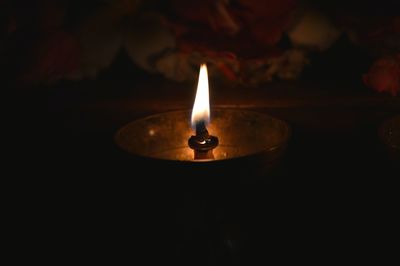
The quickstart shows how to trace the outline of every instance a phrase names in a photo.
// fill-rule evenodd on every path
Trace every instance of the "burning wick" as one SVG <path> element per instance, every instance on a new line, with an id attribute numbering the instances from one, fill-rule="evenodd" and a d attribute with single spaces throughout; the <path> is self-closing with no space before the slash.
<path id="1" fill-rule="evenodd" d="M 209 91 L 207 69 L 206 64 L 202 64 L 200 68 L 199 78 L 195 101 L 193 107 L 191 120 L 192 126 L 195 129 L 196 135 L 189 138 L 188 143 L 189 147 L 194 150 L 194 159 L 214 159 L 213 153 L 213 149 L 218 146 L 218 138 L 214 136 L 209 135 L 206 126 L 209 122 L 210 118 L 209 95 Z"/>
<path id="2" fill-rule="evenodd" d="M 196 125 L 196 134 L 195 136 L 191 136 L 188 141 L 189 147 L 194 150 L 194 159 L 214 159 L 213 153 L 213 149 L 217 147 L 218 143 L 218 138 L 214 136 L 209 135 L 209 134 L 204 124 L 205 123 L 200 123 Z"/>

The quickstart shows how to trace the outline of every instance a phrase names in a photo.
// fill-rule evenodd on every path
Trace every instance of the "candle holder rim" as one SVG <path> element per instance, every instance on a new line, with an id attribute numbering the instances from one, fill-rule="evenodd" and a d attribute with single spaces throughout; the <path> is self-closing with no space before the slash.
<path id="1" fill-rule="evenodd" d="M 289 124 L 285 121 L 272 116 L 265 113 L 247 109 L 243 108 L 232 108 L 216 107 L 212 107 L 210 111 L 211 115 L 211 119 L 212 117 L 212 111 L 225 111 L 242 112 L 251 113 L 264 116 L 274 120 L 282 122 L 287 126 L 288 130 L 290 130 L 290 128 Z M 136 119 L 125 124 L 120 128 L 117 131 L 117 133 L 130 124 L 132 124 L 137 122 L 144 121 L 157 117 L 161 115 L 166 115 L 170 114 L 186 112 L 190 113 L 193 111 L 190 109 L 186 108 L 184 109 L 179 109 L 162 112 L 158 113 L 150 114 L 146 116 Z"/>

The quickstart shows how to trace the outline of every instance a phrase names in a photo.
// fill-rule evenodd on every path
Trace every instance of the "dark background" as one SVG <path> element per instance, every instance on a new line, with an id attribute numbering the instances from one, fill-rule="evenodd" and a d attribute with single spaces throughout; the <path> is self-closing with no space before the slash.
<path id="1" fill-rule="evenodd" d="M 12 156 L 16 163 L 14 170 L 17 188 L 23 197 L 18 197 L 18 226 L 28 247 L 36 246 L 31 258 L 65 261 L 83 256 L 88 262 L 108 260 L 114 262 L 125 259 L 133 263 L 142 258 L 150 263 L 164 261 L 195 265 L 246 265 L 290 258 L 299 261 L 341 261 L 345 257 L 357 262 L 388 258 L 395 253 L 389 241 L 395 233 L 396 194 L 397 181 L 399 174 L 398 161 L 391 160 L 378 134 L 379 127 L 385 120 L 400 113 L 399 98 L 377 93 L 364 87 L 358 77 L 367 70 L 374 59 L 343 37 L 325 53 L 313 55 L 311 66 L 307 67 L 300 80 L 288 82 L 279 81 L 264 85 L 270 89 L 247 90 L 244 98 L 242 88 L 222 88 L 216 82 L 215 106 L 243 104 L 244 108 L 264 112 L 286 121 L 292 126 L 293 134 L 281 163 L 275 172 L 254 184 L 221 184 L 218 180 L 228 178 L 210 175 L 205 182 L 181 185 L 173 171 L 154 176 L 148 174 L 145 168 L 156 168 L 157 164 L 139 162 L 119 150 L 112 140 L 116 130 L 128 122 L 147 115 L 166 111 L 191 108 L 194 93 L 190 82 L 181 83 L 165 80 L 160 74 L 150 74 L 134 65 L 124 52 L 120 52 L 110 67 L 103 71 L 96 80 L 62 81 L 49 85 L 20 85 L 18 73 L 23 68 L 25 39 L 29 31 L 28 25 L 25 33 L 10 41 L 15 45 L 9 51 L 11 65 L 2 66 L 5 75 L 4 88 L 18 93 L 15 103 L 9 112 L 12 116 L 10 125 L 5 129 L 13 135 Z M 395 1 L 389 1 L 384 10 L 376 8 L 377 2 L 353 1 L 341 3 L 309 1 L 333 12 L 359 12 L 365 14 L 377 12 L 394 12 Z M 71 1 L 71 27 L 98 3 Z M 33 14 L 28 3 L 21 12 Z M 343 64 L 343 57 L 354 59 Z"/>

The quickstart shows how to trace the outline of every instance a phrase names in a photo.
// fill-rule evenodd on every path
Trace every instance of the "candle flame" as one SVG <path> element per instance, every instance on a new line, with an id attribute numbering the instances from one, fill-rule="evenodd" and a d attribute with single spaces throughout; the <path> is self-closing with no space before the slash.
<path id="1" fill-rule="evenodd" d="M 209 94 L 209 90 L 208 77 L 207 68 L 206 64 L 201 64 L 200 69 L 197 90 L 196 95 L 192 111 L 191 120 L 191 124 L 194 129 L 198 123 L 203 123 L 207 126 L 210 121 L 210 113 Z"/>

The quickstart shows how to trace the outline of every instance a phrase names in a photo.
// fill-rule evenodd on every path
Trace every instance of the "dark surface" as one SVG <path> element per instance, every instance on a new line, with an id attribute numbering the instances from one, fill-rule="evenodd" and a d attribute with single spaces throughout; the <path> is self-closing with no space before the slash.
<path id="1" fill-rule="evenodd" d="M 280 166 L 261 182 L 246 185 L 219 182 L 237 174 L 228 172 L 224 177 L 209 175 L 201 182 L 176 182 L 182 178 L 190 181 L 191 176 L 174 176 L 174 172 L 164 171 L 153 177 L 146 169 L 155 169 L 160 166 L 151 163 L 134 160 L 119 150 L 113 142 L 113 137 L 117 129 L 131 120 L 154 113 L 191 107 L 194 92 L 184 84 L 177 85 L 136 70 L 130 73 L 107 72 L 97 81 L 84 81 L 77 83 L 61 83 L 54 86 L 22 91 L 15 133 L 22 145 L 17 154 L 21 166 L 14 170 L 29 173 L 21 176 L 19 188 L 28 199 L 21 199 L 23 218 L 19 221 L 30 220 L 28 229 L 23 221 L 20 230 L 30 236 L 27 245 L 38 247 L 35 257 L 49 259 L 49 253 L 60 261 L 75 260 L 81 255 L 87 262 L 122 261 L 138 262 L 143 258 L 148 264 L 173 262 L 184 265 L 252 265 L 258 262 L 265 262 L 293 260 L 300 262 L 322 261 L 353 261 L 358 262 L 389 258 L 394 248 L 386 242 L 392 237 L 395 224 L 395 198 L 399 171 L 395 163 L 389 160 L 377 134 L 378 127 L 384 120 L 399 112 L 398 98 L 377 94 L 359 87 L 348 90 L 306 86 L 302 83 L 277 84 L 271 89 L 247 89 L 244 95 L 237 88 L 225 97 L 223 88 L 215 92 L 215 105 L 250 109 L 268 113 L 289 122 L 294 132 Z M 40 239 L 43 244 L 35 244 L 35 239 Z M 388 255 L 382 257 L 381 249 Z"/>
<path id="2" fill-rule="evenodd" d="M 3 227 L 12 237 L 4 241 L 6 246 L 16 251 L 13 262 L 21 259 L 54 265 L 103 263 L 113 265 L 125 263 L 144 265 L 240 265 L 304 263 L 358 264 L 367 262 L 382 266 L 398 260 L 398 193 L 399 163 L 390 160 L 378 136 L 378 128 L 384 120 L 400 112 L 400 98 L 374 92 L 361 84 L 360 76 L 366 72 L 374 59 L 341 37 L 336 45 L 324 53 L 311 54 L 312 65 L 306 68 L 300 81 L 268 84 L 259 88 L 236 88 L 217 82 L 211 88 L 212 106 L 241 108 L 265 112 L 286 121 L 292 126 L 293 134 L 284 157 L 275 170 L 257 182 L 245 184 L 220 180 L 235 180 L 237 173 L 229 172 L 221 177 L 211 173 L 202 180 L 195 173 L 179 177 L 175 171 L 164 171 L 154 175 L 149 172 L 163 168 L 153 162 L 134 160 L 119 150 L 113 140 L 116 130 L 130 121 L 150 114 L 192 107 L 195 85 L 191 83 L 179 84 L 166 81 L 157 75 L 149 75 L 134 67 L 124 52 L 97 79 L 20 88 L 13 81 L 27 70 L 32 47 L 40 41 L 38 37 L 47 34 L 36 31 L 39 16 L 32 7 L 40 7 L 39 1 L 26 6 L 24 1 L 9 1 L 12 7 L 2 13 L 11 12 L 15 6 L 22 11 L 16 34 L 9 34 L 2 44 L 4 60 L 0 64 L 5 91 L 10 88 L 18 94 L 4 115 L 11 117 L 11 123 L 4 122 L 3 130 L 8 136 L 2 140 L 11 150 L 5 152 L 3 180 L 12 181 L 13 186 L 4 185 L 4 206 L 11 211 L 2 215 L 12 225 Z M 308 1 L 329 13 L 340 13 L 343 9 L 354 15 L 397 14 L 399 9 L 384 8 L 398 5 L 397 1 L 390 0 L 381 2 L 371 1 Z M 67 29 L 76 27 L 101 1 L 72 1 Z M 4 23 L 1 33 L 5 34 L 8 23 Z"/>

